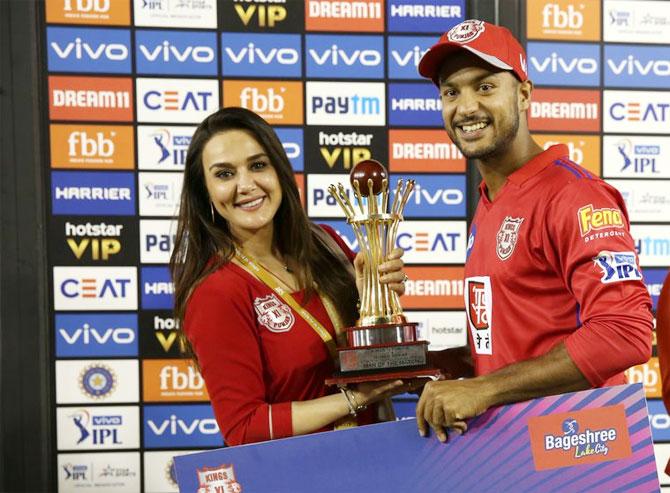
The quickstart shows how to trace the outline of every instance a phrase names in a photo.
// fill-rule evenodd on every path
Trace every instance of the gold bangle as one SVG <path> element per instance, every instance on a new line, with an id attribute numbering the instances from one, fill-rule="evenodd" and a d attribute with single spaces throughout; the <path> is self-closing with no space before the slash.
<path id="1" fill-rule="evenodd" d="M 366 409 L 368 405 L 359 405 L 357 401 L 355 395 L 350 389 L 349 392 L 351 392 L 351 398 L 353 402 L 356 413 L 360 412 Z"/>
<path id="2" fill-rule="evenodd" d="M 352 403 L 352 399 L 353 397 L 355 403 L 355 398 L 348 393 L 350 392 L 348 389 L 344 387 L 340 387 L 340 390 L 344 396 L 350 411 L 349 414 L 355 417 L 357 415 L 356 406 Z"/>

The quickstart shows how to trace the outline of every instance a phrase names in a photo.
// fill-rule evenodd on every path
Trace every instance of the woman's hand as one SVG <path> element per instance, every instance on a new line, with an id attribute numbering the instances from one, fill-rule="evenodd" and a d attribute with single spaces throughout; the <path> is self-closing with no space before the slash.
<path id="1" fill-rule="evenodd" d="M 407 392 L 411 387 L 402 380 L 398 379 L 396 380 L 388 380 L 376 382 L 366 382 L 360 383 L 352 387 L 352 391 L 357 405 L 363 406 L 367 406 L 394 395 Z"/>
<path id="2" fill-rule="evenodd" d="M 404 294 L 405 290 L 405 282 L 408 278 L 403 270 L 404 264 L 401 258 L 404 253 L 403 249 L 395 248 L 388 256 L 386 261 L 380 264 L 378 268 L 380 275 L 380 283 L 388 285 L 390 289 L 400 295 Z M 361 293 L 366 265 L 365 255 L 359 251 L 354 261 L 354 265 L 356 273 L 356 283 L 359 293 Z"/>

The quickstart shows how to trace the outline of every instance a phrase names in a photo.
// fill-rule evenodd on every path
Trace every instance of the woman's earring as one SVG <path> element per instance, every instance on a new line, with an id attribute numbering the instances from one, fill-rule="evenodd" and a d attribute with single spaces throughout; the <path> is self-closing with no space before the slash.
<path id="1" fill-rule="evenodd" d="M 214 203 L 210 202 L 210 207 L 212 223 L 215 223 L 215 217 L 213 204 Z"/>

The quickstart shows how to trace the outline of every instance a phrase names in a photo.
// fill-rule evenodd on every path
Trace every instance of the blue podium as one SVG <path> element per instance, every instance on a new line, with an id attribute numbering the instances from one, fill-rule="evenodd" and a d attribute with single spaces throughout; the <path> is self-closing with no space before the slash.
<path id="1" fill-rule="evenodd" d="M 450 435 L 447 443 L 442 444 L 435 437 L 421 438 L 413 419 L 221 449 L 175 457 L 177 478 L 181 493 L 265 493 L 422 492 L 550 492 L 616 491 L 657 492 L 659 487 L 645 399 L 641 384 L 598 389 L 555 396 L 494 408 L 469 422 L 469 430 L 462 436 Z"/>

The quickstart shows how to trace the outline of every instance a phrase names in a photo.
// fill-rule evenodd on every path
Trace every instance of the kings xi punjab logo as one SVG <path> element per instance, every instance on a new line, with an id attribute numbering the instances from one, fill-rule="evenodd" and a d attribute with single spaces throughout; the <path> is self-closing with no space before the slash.
<path id="1" fill-rule="evenodd" d="M 197 470 L 199 485 L 197 493 L 242 493 L 242 487 L 236 479 L 232 464 L 225 464 L 218 467 L 211 468 L 205 467 Z"/>
<path id="2" fill-rule="evenodd" d="M 518 232 L 522 223 L 525 218 L 515 218 L 507 216 L 502 223 L 496 237 L 496 253 L 500 260 L 505 261 L 511 256 L 515 248 L 518 238 Z"/>
<path id="3" fill-rule="evenodd" d="M 473 345 L 477 354 L 492 354 L 492 334 L 491 330 L 492 296 L 490 280 L 489 276 L 482 276 L 480 277 L 472 277 L 466 278 L 466 290 L 465 295 L 466 311 L 472 339 Z"/>

